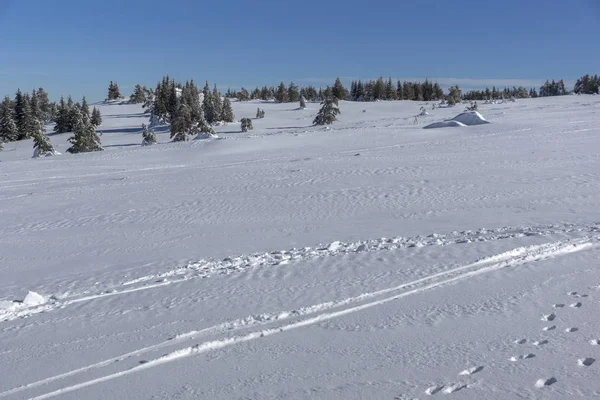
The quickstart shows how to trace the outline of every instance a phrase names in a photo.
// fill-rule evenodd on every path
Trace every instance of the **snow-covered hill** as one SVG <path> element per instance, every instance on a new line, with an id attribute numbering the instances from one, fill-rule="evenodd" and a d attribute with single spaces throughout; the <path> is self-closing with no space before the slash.
<path id="1" fill-rule="evenodd" d="M 66 155 L 68 134 L 50 135 L 59 156 L 32 160 L 32 142 L 8 143 L 0 156 L 0 399 L 149 399 L 233 399 L 405 399 L 452 396 L 456 398 L 485 399 L 594 397 L 600 395 L 600 247 L 600 102 L 599 96 L 565 96 L 483 105 L 478 110 L 489 124 L 423 130 L 423 126 L 455 117 L 465 106 L 432 109 L 432 103 L 407 102 L 341 103 L 339 121 L 328 127 L 311 126 L 319 104 L 300 110 L 296 104 L 233 102 L 236 119 L 255 116 L 257 106 L 266 111 L 266 118 L 253 120 L 254 130 L 243 134 L 238 123 L 215 127 L 220 139 L 170 143 L 167 129 L 157 130 L 159 145 L 141 147 L 141 124 L 149 121 L 139 105 L 100 104 L 103 153 Z M 416 117 L 423 105 L 429 115 Z"/>

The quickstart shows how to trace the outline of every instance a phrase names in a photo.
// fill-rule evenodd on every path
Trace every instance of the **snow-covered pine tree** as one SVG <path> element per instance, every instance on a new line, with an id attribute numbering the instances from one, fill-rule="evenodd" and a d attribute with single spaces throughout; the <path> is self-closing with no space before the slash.
<path id="1" fill-rule="evenodd" d="M 37 92 L 37 98 L 42 119 L 47 123 L 51 120 L 51 105 L 48 94 L 43 88 L 39 88 Z"/>
<path id="2" fill-rule="evenodd" d="M 96 131 L 89 118 L 79 110 L 79 107 L 74 107 L 74 136 L 67 140 L 73 145 L 66 151 L 70 153 L 80 153 L 87 152 L 102 151 L 103 149 L 101 145 L 100 139 Z"/>
<path id="3" fill-rule="evenodd" d="M 186 103 L 181 103 L 178 108 L 176 117 L 172 120 L 171 125 L 171 133 L 170 138 L 175 142 L 181 141 L 185 141 L 188 139 L 188 135 L 193 135 L 196 131 L 196 125 L 192 118 L 190 107 Z"/>
<path id="4" fill-rule="evenodd" d="M 157 143 L 157 139 L 156 135 L 153 131 L 149 131 L 147 126 L 144 124 L 142 124 L 143 131 L 142 134 L 143 137 L 142 146 L 146 146 L 155 144 Z"/>
<path id="5" fill-rule="evenodd" d="M 82 113 L 88 116 L 88 119 L 90 116 L 90 111 L 89 106 L 85 97 L 84 95 L 80 108 Z"/>
<path id="6" fill-rule="evenodd" d="M 107 100 L 117 100 L 122 98 L 123 97 L 121 93 L 117 82 L 110 81 L 108 92 L 108 96 Z"/>
<path id="7" fill-rule="evenodd" d="M 228 122 L 233 122 L 234 120 L 234 115 L 232 107 L 231 102 L 227 96 L 223 101 L 222 111 L 220 119 L 223 121 Z"/>
<path id="8" fill-rule="evenodd" d="M 145 102 L 146 101 L 146 97 L 144 89 L 141 85 L 137 84 L 134 89 L 133 93 L 130 97 L 130 102 L 136 104 L 140 104 Z"/>
<path id="9" fill-rule="evenodd" d="M 27 102 L 25 97 L 19 88 L 16 93 L 14 102 L 15 120 L 19 133 L 17 140 L 21 140 L 26 136 L 24 132 L 25 132 L 25 122 L 26 116 L 25 105 Z"/>
<path id="10" fill-rule="evenodd" d="M 215 122 L 219 121 L 222 113 L 222 108 L 223 106 L 220 93 L 217 89 L 217 87 L 215 83 L 212 94 L 213 110 L 215 117 Z"/>
<path id="11" fill-rule="evenodd" d="M 48 137 L 45 133 L 45 126 L 44 122 L 40 120 L 36 120 L 37 126 L 32 134 L 33 140 L 33 158 L 37 158 L 44 155 L 52 154 L 56 154 L 56 153 Z"/>
<path id="12" fill-rule="evenodd" d="M 14 115 L 14 108 L 13 103 L 9 96 L 6 96 L 0 107 L 0 143 L 4 142 L 17 141 L 19 134 Z"/>
<path id="13" fill-rule="evenodd" d="M 205 138 L 207 134 L 208 135 L 212 136 L 216 136 L 215 132 L 212 128 L 210 124 L 208 124 L 204 116 L 204 114 L 202 108 L 200 108 L 200 113 L 199 118 L 195 121 L 196 125 L 195 124 L 195 129 L 198 133 L 197 139 Z"/>
<path id="14" fill-rule="evenodd" d="M 344 100 L 345 98 L 345 89 L 339 77 L 335 79 L 335 81 L 334 85 L 332 89 L 333 95 L 334 96 L 339 100 Z"/>
<path id="15" fill-rule="evenodd" d="M 214 107 L 215 103 L 212 98 L 208 81 L 206 81 L 203 91 L 204 99 L 203 97 L 202 107 L 205 119 L 209 125 L 217 121 L 218 115 L 215 115 L 215 111 Z"/>
<path id="16" fill-rule="evenodd" d="M 321 103 L 321 108 L 318 113 L 313 122 L 313 124 L 318 125 L 327 125 L 332 123 L 337 120 L 336 116 L 341 113 L 338 106 L 338 101 L 337 97 L 333 96 L 327 96 Z"/>
<path id="17" fill-rule="evenodd" d="M 246 117 L 241 119 L 241 128 L 242 132 L 246 132 L 252 130 L 253 130 L 252 121 L 250 118 L 246 118 Z"/>
<path id="18" fill-rule="evenodd" d="M 96 127 L 100 126 L 102 123 L 102 119 L 100 111 L 95 107 L 94 107 L 91 115 L 90 122 Z"/>
<path id="19" fill-rule="evenodd" d="M 238 94 L 238 100 L 241 101 L 248 101 L 250 100 L 250 96 L 248 90 L 245 88 L 243 86 Z"/>
<path id="20" fill-rule="evenodd" d="M 283 103 L 288 101 L 288 92 L 283 82 L 281 82 L 275 94 L 275 98 L 278 102 Z"/>
<path id="21" fill-rule="evenodd" d="M 289 85 L 288 88 L 288 92 L 287 101 L 290 102 L 295 102 L 299 101 L 300 94 L 299 91 L 298 86 L 294 84 L 293 80 Z"/>
<path id="22" fill-rule="evenodd" d="M 53 129 L 55 133 L 59 133 L 57 134 L 68 132 L 70 131 L 69 115 L 69 111 L 65 102 L 64 97 L 61 97 L 57 110 L 56 115 L 54 119 L 55 125 Z"/>
<path id="23" fill-rule="evenodd" d="M 300 101 L 300 108 L 302 109 L 306 109 L 306 104 L 304 96 L 301 96 Z"/>

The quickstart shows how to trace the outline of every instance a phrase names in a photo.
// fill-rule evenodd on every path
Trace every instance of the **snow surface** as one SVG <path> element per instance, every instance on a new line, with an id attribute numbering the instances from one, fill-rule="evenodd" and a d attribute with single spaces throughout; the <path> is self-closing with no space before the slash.
<path id="1" fill-rule="evenodd" d="M 0 155 L 0 399 L 233 399 L 406 399 L 436 397 L 484 399 L 597 397 L 600 393 L 598 374 L 600 351 L 600 101 L 597 96 L 565 96 L 479 106 L 490 123 L 464 129 L 421 130 L 422 124 L 453 118 L 453 108 L 437 108 L 414 125 L 414 117 L 425 102 L 340 103 L 340 120 L 327 128 L 311 126 L 319 105 L 311 102 L 304 111 L 291 104 L 233 102 L 236 119 L 254 115 L 257 105 L 266 110 L 266 118 L 253 121 L 254 131 L 242 133 L 238 122 L 215 127 L 220 139 L 170 143 L 168 128 L 157 126 L 158 145 L 141 147 L 141 124 L 149 121 L 139 105 L 101 104 L 103 153 L 65 154 L 70 134 L 51 135 L 50 140 L 61 156 L 31 160 L 31 141 L 6 144 Z"/>

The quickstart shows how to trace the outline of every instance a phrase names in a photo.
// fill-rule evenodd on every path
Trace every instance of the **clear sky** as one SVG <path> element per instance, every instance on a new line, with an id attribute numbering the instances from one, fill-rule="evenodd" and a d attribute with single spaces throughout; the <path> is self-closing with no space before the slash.
<path id="1" fill-rule="evenodd" d="M 200 84 L 207 80 L 224 88 L 252 87 L 292 80 L 300 85 L 327 85 L 340 75 L 345 81 L 356 78 L 368 79 L 380 76 L 404 79 L 434 79 L 443 84 L 459 83 L 464 88 L 512 85 L 537 86 L 546 79 L 564 79 L 569 84 L 585 73 L 600 74 L 600 0 L 388 0 L 299 0 L 215 1 L 191 0 L 0 0 L 0 95 L 13 94 L 18 87 L 28 91 L 35 87 L 43 86 L 53 99 L 70 93 L 77 99 L 85 94 L 90 101 L 104 100 L 109 80 L 118 81 L 125 95 L 137 83 L 153 86 L 166 73 L 181 81 L 191 78 Z"/>

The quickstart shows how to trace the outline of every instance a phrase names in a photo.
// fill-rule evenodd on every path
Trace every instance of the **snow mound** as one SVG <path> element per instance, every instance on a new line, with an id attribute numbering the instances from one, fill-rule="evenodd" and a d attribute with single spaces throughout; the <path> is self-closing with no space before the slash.
<path id="1" fill-rule="evenodd" d="M 36 146 L 34 149 L 34 150 L 32 158 L 48 157 L 56 155 L 61 155 L 61 153 L 57 151 L 40 152 L 39 148 Z"/>
<path id="2" fill-rule="evenodd" d="M 193 139 L 196 140 L 213 139 L 219 138 L 218 135 L 215 134 L 215 135 L 205 132 L 201 132 L 197 134 L 197 136 Z"/>
<path id="3" fill-rule="evenodd" d="M 479 112 L 475 111 L 467 111 L 469 112 L 464 112 L 456 116 L 451 120 L 459 122 L 467 126 L 479 125 L 483 124 L 487 124 L 489 123 Z"/>
<path id="4" fill-rule="evenodd" d="M 30 290 L 22 303 L 24 306 L 31 307 L 41 305 L 46 303 L 47 299 L 41 295 L 35 292 L 31 291 Z"/>
<path id="5" fill-rule="evenodd" d="M 463 127 L 467 126 L 463 123 L 458 121 L 450 120 L 445 121 L 437 122 L 424 126 L 423 129 L 431 129 L 449 127 Z"/>

